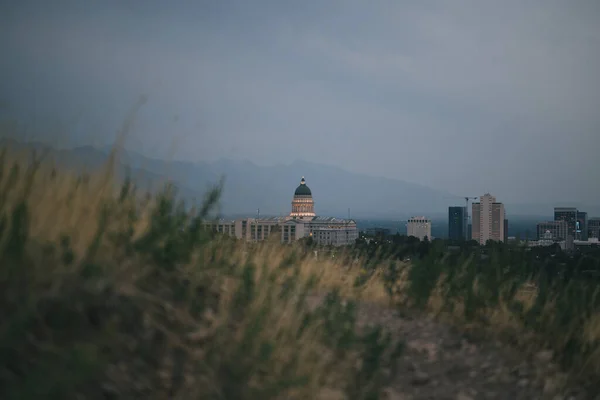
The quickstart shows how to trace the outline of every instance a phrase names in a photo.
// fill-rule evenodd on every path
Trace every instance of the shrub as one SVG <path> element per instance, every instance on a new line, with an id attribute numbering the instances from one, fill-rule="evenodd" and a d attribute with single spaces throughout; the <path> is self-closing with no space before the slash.
<path id="1" fill-rule="evenodd" d="M 4 150 L 0 163 L 0 397 L 4 399 L 63 399 L 178 398 L 235 399 L 314 398 L 325 388 L 337 390 L 354 399 L 374 399 L 391 377 L 381 371 L 389 369 L 401 349 L 379 326 L 361 333 L 356 326 L 356 303 L 343 301 L 340 292 L 355 290 L 345 279 L 346 271 L 338 265 L 315 265 L 315 260 L 291 249 L 270 244 L 253 247 L 206 233 L 202 223 L 218 200 L 221 185 L 208 192 L 203 203 L 191 211 L 177 199 L 177 189 L 169 184 L 157 195 L 141 195 L 129 179 L 120 188 L 113 185 L 111 164 L 99 172 L 82 176 L 53 168 L 52 164 L 35 157 L 26 160 Z M 314 292 L 335 288 L 321 305 L 312 310 L 305 299 Z"/>
<path id="2" fill-rule="evenodd" d="M 531 351 L 550 347 L 563 366 L 575 376 L 581 376 L 595 382 L 600 374 L 600 287 L 597 280 L 583 274 L 569 271 L 582 271 L 591 266 L 583 268 L 579 265 L 558 268 L 552 254 L 541 258 L 525 249 L 507 245 L 495 244 L 482 249 L 478 248 L 457 254 L 431 249 L 427 256 L 414 260 L 408 268 L 408 273 L 403 275 L 406 299 L 400 306 L 411 305 L 420 309 L 450 316 L 455 323 L 475 324 L 493 334 Z M 394 286 L 401 277 L 393 263 L 387 270 L 385 276 L 389 277 L 388 287 Z M 583 256 L 579 262 L 590 263 L 590 256 Z"/>

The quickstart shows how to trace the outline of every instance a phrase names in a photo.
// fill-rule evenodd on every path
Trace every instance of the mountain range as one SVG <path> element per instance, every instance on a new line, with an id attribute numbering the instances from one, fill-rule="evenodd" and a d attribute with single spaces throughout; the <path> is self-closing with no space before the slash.
<path id="1" fill-rule="evenodd" d="M 340 217 L 365 218 L 382 218 L 405 219 L 411 216 L 424 215 L 435 218 L 446 218 L 448 206 L 465 204 L 463 198 L 438 190 L 406 181 L 357 174 L 336 167 L 303 161 L 295 161 L 286 165 L 260 166 L 250 162 L 224 159 L 213 162 L 168 161 L 151 158 L 130 150 L 122 150 L 119 159 L 118 178 L 130 173 L 143 188 L 157 188 L 168 179 L 177 185 L 181 197 L 187 200 L 200 199 L 209 188 L 224 178 L 224 189 L 219 208 L 220 215 L 231 217 L 256 215 L 259 209 L 261 216 L 277 216 L 289 213 L 294 191 L 303 176 L 312 192 L 317 214 Z M 40 143 L 21 143 L 11 140 L 10 147 L 46 148 L 60 165 L 71 168 L 98 168 L 106 162 L 111 148 L 87 146 L 65 149 L 50 148 Z M 508 214 L 537 215 L 552 215 L 552 206 L 528 205 L 507 205 Z"/>

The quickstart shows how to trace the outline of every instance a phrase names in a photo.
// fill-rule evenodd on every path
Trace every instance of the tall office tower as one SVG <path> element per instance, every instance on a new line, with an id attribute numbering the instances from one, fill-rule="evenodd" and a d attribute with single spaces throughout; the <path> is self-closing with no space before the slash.
<path id="1" fill-rule="evenodd" d="M 487 193 L 480 197 L 480 201 L 472 204 L 472 239 L 478 241 L 479 245 L 484 245 L 489 240 L 501 242 L 505 240 L 504 227 L 505 214 L 504 205 L 496 201 L 495 197 Z"/>
<path id="2" fill-rule="evenodd" d="M 460 241 L 464 240 L 468 238 L 467 233 L 467 228 L 466 207 L 454 206 L 449 207 L 448 222 L 449 229 L 448 236 L 450 240 Z"/>
<path id="3" fill-rule="evenodd" d="M 576 235 L 575 239 L 577 240 L 588 241 L 588 216 L 587 212 L 577 211 L 576 230 Z"/>
<path id="4" fill-rule="evenodd" d="M 565 221 L 567 224 L 567 238 L 564 239 L 567 240 L 569 236 L 573 239 L 576 237 L 577 219 L 577 209 L 572 207 L 554 207 L 554 221 Z"/>

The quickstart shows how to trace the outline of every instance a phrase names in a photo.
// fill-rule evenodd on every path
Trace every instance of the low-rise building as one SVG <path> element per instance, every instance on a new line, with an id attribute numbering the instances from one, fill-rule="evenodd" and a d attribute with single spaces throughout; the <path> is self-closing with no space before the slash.
<path id="1" fill-rule="evenodd" d="M 530 247 L 544 247 L 551 246 L 557 243 L 563 251 L 567 248 L 567 242 L 563 239 L 557 240 L 553 232 L 548 230 L 541 235 L 541 237 L 538 233 L 538 240 L 532 241 L 527 241 L 527 245 Z"/>
<path id="2" fill-rule="evenodd" d="M 586 247 L 600 247 L 600 240 L 597 238 L 589 238 L 587 241 L 579 240 L 574 241 L 573 246 L 574 244 L 575 248 L 581 247 L 585 248 Z"/>
<path id="3" fill-rule="evenodd" d="M 309 235 L 311 235 L 317 244 L 322 245 L 326 245 L 341 246 L 354 244 L 358 236 L 358 230 L 354 221 L 347 219 L 339 219 L 332 217 L 315 217 L 308 223 Z"/>
<path id="4" fill-rule="evenodd" d="M 408 220 L 406 225 L 407 229 L 407 236 L 412 236 L 423 240 L 427 237 L 431 241 L 431 220 L 423 216 L 419 217 L 413 217 Z"/>
<path id="5" fill-rule="evenodd" d="M 569 226 L 567 221 L 563 220 L 557 220 L 553 221 L 549 221 L 541 222 L 537 224 L 537 239 L 540 240 L 549 236 L 551 240 L 558 241 L 563 241 L 567 239 Z"/>

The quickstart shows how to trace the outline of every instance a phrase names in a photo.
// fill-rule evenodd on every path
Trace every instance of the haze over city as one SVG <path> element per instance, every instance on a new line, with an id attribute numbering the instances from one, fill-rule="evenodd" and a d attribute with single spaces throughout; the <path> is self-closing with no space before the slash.
<path id="1" fill-rule="evenodd" d="M 267 166 L 303 161 L 332 166 L 352 172 L 407 181 L 459 196 L 478 196 L 491 191 L 502 203 L 556 203 L 573 201 L 592 206 L 600 204 L 598 177 L 600 72 L 600 3 L 596 1 L 466 1 L 307 1 L 303 2 L 249 1 L 36 1 L 24 0 L 2 5 L 0 19 L 0 117 L 5 131 L 16 125 L 20 132 L 36 139 L 61 140 L 63 145 L 110 144 L 129 110 L 143 93 L 149 98 L 137 115 L 126 147 L 149 156 L 208 163 L 224 158 Z M 305 171 L 298 170 L 289 184 L 291 190 Z M 367 199 L 369 194 L 357 190 L 353 195 Z M 268 174 L 254 179 L 268 180 Z"/>

